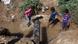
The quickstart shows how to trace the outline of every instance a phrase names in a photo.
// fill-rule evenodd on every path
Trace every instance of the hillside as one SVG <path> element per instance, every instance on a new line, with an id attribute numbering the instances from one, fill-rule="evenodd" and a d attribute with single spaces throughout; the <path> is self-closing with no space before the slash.
<path id="1" fill-rule="evenodd" d="M 43 16 L 43 19 L 40 20 L 41 24 L 42 33 L 42 37 L 44 44 L 46 43 L 53 44 L 51 43 L 56 44 L 57 44 L 59 43 L 56 43 L 60 38 L 61 40 L 63 36 L 64 38 L 65 35 L 65 38 L 62 39 L 65 39 L 67 39 L 67 37 L 72 38 L 74 39 L 70 39 L 70 40 L 74 40 L 75 37 L 76 40 L 77 36 L 78 26 L 73 22 L 71 22 L 71 26 L 70 26 L 69 30 L 65 31 L 62 31 L 61 26 L 61 17 L 58 17 L 58 18 L 60 22 L 58 22 L 53 28 L 51 24 L 48 28 L 48 23 L 49 25 L 48 21 L 50 17 L 50 13 L 51 13 L 50 9 L 52 6 L 56 6 L 55 7 L 60 14 L 59 10 L 61 10 L 57 7 L 58 3 L 57 5 L 57 0 L 48 0 L 44 1 L 46 0 L 41 0 L 41 4 L 42 2 L 44 6 L 48 6 L 50 8 L 46 11 L 44 12 L 46 13 L 42 13 L 42 12 L 37 15 Z M 25 38 L 25 36 L 29 34 L 29 32 L 30 34 L 33 29 L 33 25 L 34 25 L 32 21 L 32 24 L 29 28 L 27 25 L 28 21 L 23 18 L 20 17 L 19 12 L 19 7 L 18 6 L 21 2 L 22 4 L 24 0 L 15 0 L 14 4 L 16 5 L 15 8 L 12 9 L 7 12 L 7 8 L 0 2 L 0 27 L 6 28 L 7 29 L 12 33 L 19 33 L 19 32 L 24 34 L 22 38 L 23 39 L 19 39 L 21 40 L 16 43 L 17 44 L 33 44 L 31 40 L 28 39 L 30 38 Z M 12 38 L 0 36 L 2 38 L 0 42 L 3 41 L 1 42 L 5 41 L 4 42 L 10 39 L 17 38 L 14 36 L 10 37 Z M 15 15 L 15 20 L 16 21 L 12 22 L 11 16 L 14 15 Z M 58 44 L 62 44 L 64 43 L 58 42 L 60 43 Z M 34 17 L 33 15 L 32 20 Z M 67 44 L 65 42 L 64 44 Z M 74 44 L 75 44 L 75 42 L 73 43 Z M 62 42 L 64 42 L 63 40 Z M 67 41 L 69 42 L 71 41 Z M 69 43 L 71 44 L 71 43 L 73 42 Z M 74 31 L 75 30 L 77 31 Z M 71 36 L 73 37 L 70 37 Z"/>

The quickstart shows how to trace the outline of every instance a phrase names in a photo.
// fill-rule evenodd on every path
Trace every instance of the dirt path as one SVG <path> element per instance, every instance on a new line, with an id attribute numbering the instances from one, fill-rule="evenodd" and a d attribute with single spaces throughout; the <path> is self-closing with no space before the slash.
<path id="1" fill-rule="evenodd" d="M 12 13 L 17 16 L 15 22 L 8 21 L 9 18 L 6 17 L 4 13 L 6 13 L 6 10 L 5 10 L 3 5 L 1 3 L 0 5 L 0 27 L 4 27 L 10 30 L 10 32 L 20 32 L 25 34 L 25 35 L 29 33 L 33 28 L 33 24 L 29 29 L 27 26 L 27 21 L 23 19 L 21 19 L 23 20 L 19 19 L 18 10 L 19 12 L 18 7 L 15 11 L 15 13 Z M 46 27 L 47 33 L 47 37 L 48 41 L 50 41 L 56 38 L 61 31 L 60 32 L 61 28 L 61 23 L 59 21 L 54 27 L 50 26 L 48 27 L 49 22 L 48 24 L 48 22 L 50 14 L 50 10 L 46 11 L 45 13 L 41 13 L 39 14 L 43 16 L 43 19 L 39 20 L 41 21 L 41 28 L 44 27 Z M 43 2 L 45 6 L 47 6 L 51 7 L 56 5 L 56 3 L 57 5 L 56 0 L 46 0 L 48 1 L 42 0 L 42 2 Z M 78 29 L 76 24 L 73 23 L 72 22 L 69 30 L 77 30 Z M 21 2 L 22 0 L 19 1 Z M 20 0 L 16 0 L 18 1 Z M 59 19 L 60 19 L 60 18 L 59 17 Z M 44 30 L 45 30 L 45 29 L 44 28 Z M 44 32 L 43 33 L 44 35 Z"/>
<path id="2" fill-rule="evenodd" d="M 45 15 L 43 16 L 44 17 L 43 20 L 41 20 L 43 22 L 41 23 L 41 27 L 46 27 L 47 28 L 47 36 L 48 36 L 48 40 L 49 42 L 51 41 L 54 39 L 59 35 L 59 33 L 63 32 L 61 30 L 63 29 L 61 28 L 62 26 L 61 26 L 61 22 L 58 22 L 54 27 L 50 26 L 48 27 L 48 19 L 49 19 L 50 11 L 48 11 L 40 15 Z M 47 0 L 46 2 L 45 0 L 42 0 L 42 2 L 45 6 L 48 6 L 49 5 L 49 7 L 55 6 L 57 9 L 58 13 L 60 9 L 57 8 L 56 6 L 57 6 L 58 4 L 57 4 L 57 0 L 53 0 L 51 1 L 51 0 Z M 77 25 L 75 23 L 71 23 L 71 25 L 70 27 L 69 30 L 67 30 L 68 32 L 69 30 L 77 30 L 78 28 L 77 28 Z M 60 20 L 62 19 L 60 17 L 58 17 Z M 50 1 L 50 2 L 49 1 Z M 50 2 L 51 2 L 51 3 Z M 46 4 L 45 3 L 46 3 Z M 45 30 L 45 29 L 44 30 Z"/>
<path id="3" fill-rule="evenodd" d="M 52 41 L 53 39 L 58 38 L 56 37 L 60 34 L 59 33 L 63 32 L 62 29 L 62 25 L 61 24 L 63 23 L 59 22 L 58 22 L 53 28 L 51 24 L 48 28 L 48 24 L 50 24 L 48 22 L 50 15 L 49 16 L 50 12 L 49 11 L 47 15 L 46 13 L 48 12 L 46 12 L 39 15 L 43 16 L 43 19 L 41 21 L 41 25 L 42 29 L 44 27 L 46 28 L 41 30 L 46 30 L 47 32 L 46 36 L 47 35 L 48 42 Z M 66 31 L 74 30 L 77 30 L 78 29 L 76 24 L 75 23 L 71 23 L 70 26 L 69 30 Z M 58 17 L 60 21 L 62 19 Z M 43 34 L 44 36 L 46 35 L 44 34 Z"/>

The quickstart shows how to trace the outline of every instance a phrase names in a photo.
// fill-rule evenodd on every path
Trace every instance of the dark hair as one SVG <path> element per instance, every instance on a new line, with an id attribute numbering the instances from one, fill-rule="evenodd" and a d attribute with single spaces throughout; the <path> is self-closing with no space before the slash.
<path id="1" fill-rule="evenodd" d="M 25 10 L 25 11 L 29 9 L 30 8 L 32 8 L 31 4 L 30 6 L 28 6 Z"/>
<path id="2" fill-rule="evenodd" d="M 55 8 L 53 7 L 51 7 L 51 11 L 54 12 L 55 10 Z"/>
<path id="3" fill-rule="evenodd" d="M 65 13 L 69 13 L 69 10 L 67 9 L 65 9 Z"/>

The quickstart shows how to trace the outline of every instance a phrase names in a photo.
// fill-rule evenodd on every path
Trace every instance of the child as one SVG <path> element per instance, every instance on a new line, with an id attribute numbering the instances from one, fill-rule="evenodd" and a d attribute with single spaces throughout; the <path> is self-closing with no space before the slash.
<path id="1" fill-rule="evenodd" d="M 31 21 L 32 9 L 33 8 L 29 7 L 25 10 L 24 15 L 26 19 L 27 16 L 29 20 L 28 24 L 28 28 L 31 24 Z"/>
<path id="2" fill-rule="evenodd" d="M 50 24 L 55 23 L 56 17 L 58 15 L 57 12 L 56 12 L 54 7 L 52 7 L 51 10 L 52 11 L 51 14 L 49 21 Z"/>
<path id="3" fill-rule="evenodd" d="M 63 14 L 63 18 L 62 27 L 63 25 L 62 29 L 66 30 L 66 29 L 70 27 L 68 27 L 70 24 L 70 20 L 71 16 L 68 9 L 65 9 L 64 16 Z"/>

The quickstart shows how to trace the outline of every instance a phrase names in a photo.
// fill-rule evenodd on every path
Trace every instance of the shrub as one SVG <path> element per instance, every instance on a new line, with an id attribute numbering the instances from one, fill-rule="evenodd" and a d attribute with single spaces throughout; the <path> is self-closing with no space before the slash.
<path id="1" fill-rule="evenodd" d="M 61 8 L 61 12 L 63 13 L 66 8 L 69 9 L 72 15 L 73 22 L 74 20 L 76 24 L 77 22 L 78 24 L 78 18 L 77 20 L 78 16 L 78 13 L 77 15 L 78 11 L 78 0 L 58 0 L 59 7 Z"/>
<path id="2" fill-rule="evenodd" d="M 20 7 L 20 11 L 22 14 L 26 7 L 27 8 L 30 4 L 32 7 L 35 15 L 36 13 L 37 15 L 38 10 L 40 10 L 40 8 L 42 5 L 39 0 L 25 0 L 24 3 L 20 4 L 19 9 Z"/>

